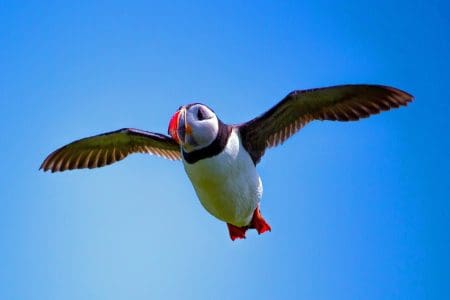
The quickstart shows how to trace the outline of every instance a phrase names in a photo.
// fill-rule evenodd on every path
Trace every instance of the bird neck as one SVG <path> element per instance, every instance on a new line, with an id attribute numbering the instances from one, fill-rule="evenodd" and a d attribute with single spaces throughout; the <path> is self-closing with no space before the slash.
<path id="1" fill-rule="evenodd" d="M 222 152 L 225 147 L 227 143 L 232 130 L 232 126 L 224 124 L 221 120 L 218 120 L 218 132 L 216 137 L 212 143 L 200 149 L 195 150 L 190 152 L 186 152 L 183 148 L 182 152 L 184 160 L 189 164 L 193 164 L 200 160 L 207 158 L 212 157 Z"/>

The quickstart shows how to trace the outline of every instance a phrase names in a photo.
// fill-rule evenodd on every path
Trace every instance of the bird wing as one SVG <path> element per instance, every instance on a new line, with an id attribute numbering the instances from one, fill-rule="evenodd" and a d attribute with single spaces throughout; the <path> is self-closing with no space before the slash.
<path id="1" fill-rule="evenodd" d="M 259 162 L 266 149 L 280 144 L 302 128 L 307 123 L 314 120 L 353 121 L 394 108 L 405 106 L 412 101 L 413 96 L 401 90 L 392 87 L 377 85 L 343 85 L 314 89 L 293 91 L 272 108 L 261 115 L 245 123 L 238 125 L 243 145 L 249 152 L 255 164 Z"/>
<path id="2" fill-rule="evenodd" d="M 76 169 L 102 167 L 123 159 L 128 155 L 132 153 L 147 153 L 173 160 L 180 160 L 180 151 L 179 144 L 174 141 L 171 137 L 161 134 L 130 128 L 124 128 L 119 130 L 77 140 L 58 149 L 52 153 L 45 159 L 40 168 L 46 171 L 51 170 L 52 172 Z"/>

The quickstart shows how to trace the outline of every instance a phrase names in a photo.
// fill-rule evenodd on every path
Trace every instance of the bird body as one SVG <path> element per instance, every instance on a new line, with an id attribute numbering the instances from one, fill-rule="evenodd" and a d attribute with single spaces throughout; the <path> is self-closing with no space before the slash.
<path id="1" fill-rule="evenodd" d="M 222 152 L 218 155 L 200 160 L 192 164 L 188 163 L 183 159 L 184 168 L 194 188 L 199 199 L 203 206 L 210 214 L 223 221 L 239 227 L 245 226 L 249 224 L 261 198 L 263 190 L 261 181 L 254 164 L 249 154 L 243 147 L 240 139 L 238 130 L 235 127 L 231 132 L 226 145 Z"/>
<path id="2" fill-rule="evenodd" d="M 260 234 L 272 229 L 261 215 L 259 205 L 263 190 L 261 180 L 257 172 L 256 167 L 267 149 L 281 144 L 312 120 L 355 121 L 394 108 L 407 105 L 413 98 L 410 94 L 392 87 L 377 85 L 342 85 L 331 87 L 293 91 L 273 107 L 261 115 L 245 123 L 232 125 L 224 124 L 212 109 L 202 103 L 192 103 L 180 107 L 170 119 L 168 131 L 170 136 L 131 128 L 126 128 L 78 140 L 64 146 L 51 153 L 44 161 L 40 168 L 44 170 L 61 171 L 76 169 L 101 167 L 123 159 L 129 154 L 138 152 L 152 154 L 173 160 L 182 160 L 186 172 L 202 205 L 210 214 L 227 223 L 231 240 L 244 238 L 247 230 L 253 228 Z"/>

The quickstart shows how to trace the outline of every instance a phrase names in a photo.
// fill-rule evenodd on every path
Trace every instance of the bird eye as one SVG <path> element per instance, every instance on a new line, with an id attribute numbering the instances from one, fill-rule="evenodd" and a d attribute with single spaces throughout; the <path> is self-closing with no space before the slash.
<path id="1" fill-rule="evenodd" d="M 200 106 L 197 112 L 197 119 L 200 121 L 205 119 L 205 115 L 203 111 L 201 110 L 203 110 Z"/>

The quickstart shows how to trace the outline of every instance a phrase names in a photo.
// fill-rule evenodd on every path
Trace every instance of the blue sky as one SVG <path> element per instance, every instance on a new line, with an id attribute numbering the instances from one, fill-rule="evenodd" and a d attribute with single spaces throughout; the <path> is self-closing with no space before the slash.
<path id="1" fill-rule="evenodd" d="M 52 1 L 4 1 L 0 3 L 0 124 L 2 128 L 0 191 L 0 299 L 439 299 L 450 299 L 450 254 L 449 131 L 450 12 L 448 1 L 412 1 L 347 1 L 343 3 L 286 1 L 168 2 L 104 2 L 56 3 Z M 253 230 L 245 241 L 230 242 L 225 225 L 210 216 L 202 209 L 180 163 L 138 154 L 107 168 L 48 174 L 37 170 L 44 157 L 56 148 L 75 139 L 128 126 L 165 133 L 170 116 L 182 104 L 197 101 L 210 105 L 226 123 L 243 122 L 265 111 L 292 90 L 346 83 L 375 83 L 395 86 L 413 94 L 416 100 L 410 106 L 354 123 L 313 122 L 282 146 L 268 151 L 258 167 L 265 188 L 261 209 L 273 232 L 258 236 Z"/>

